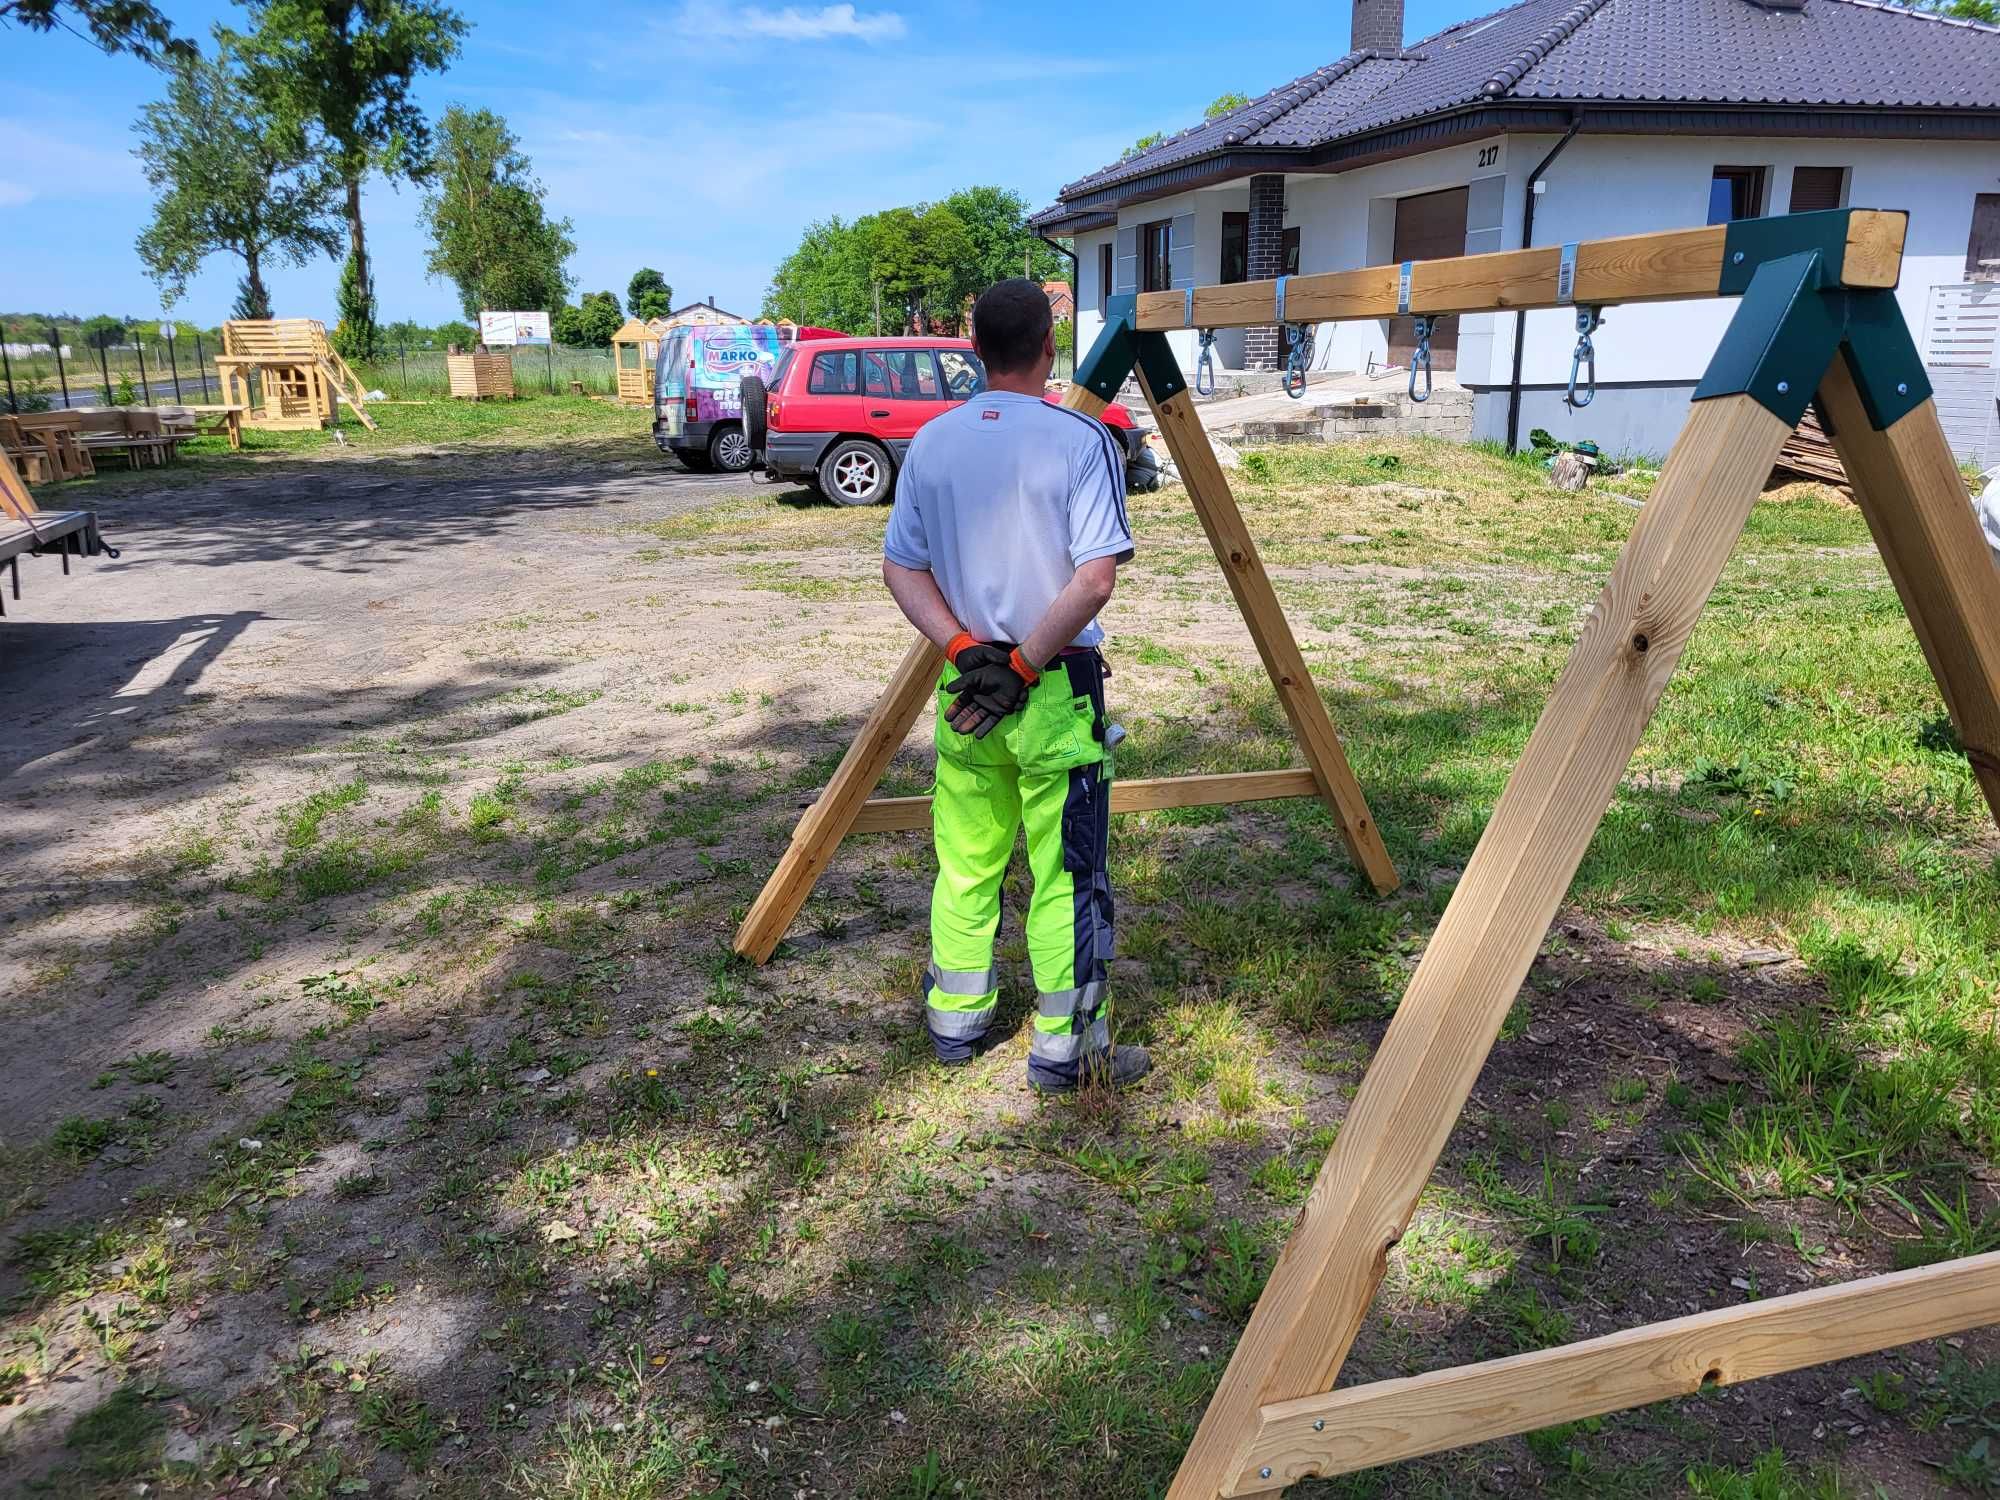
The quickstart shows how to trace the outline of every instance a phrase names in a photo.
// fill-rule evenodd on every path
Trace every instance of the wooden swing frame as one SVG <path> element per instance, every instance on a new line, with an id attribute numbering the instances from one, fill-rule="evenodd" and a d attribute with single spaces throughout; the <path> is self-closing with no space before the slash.
<path id="1" fill-rule="evenodd" d="M 1134 369 L 1305 752 L 1308 770 L 1115 785 L 1113 811 L 1319 793 L 1361 868 L 1383 890 L 1396 878 L 1195 411 L 1166 331 L 1721 297 L 1742 298 L 1673 449 L 1425 951 L 1168 1492 L 1169 1500 L 1275 1495 L 1306 1476 L 1340 1474 L 2000 1321 L 2000 1253 L 1717 1310 L 1511 1358 L 1332 1390 L 1401 1236 L 1584 854 L 1787 437 L 1815 399 L 1991 809 L 2000 819 L 2000 587 L 1893 290 L 1900 276 L 1907 215 L 1850 208 L 1538 249 L 1117 298 L 1065 404 L 1098 413 Z M 914 646 L 737 933 L 736 951 L 763 963 L 847 833 L 923 826 L 928 798 L 867 799 L 931 694 L 941 657 L 926 640 Z"/>

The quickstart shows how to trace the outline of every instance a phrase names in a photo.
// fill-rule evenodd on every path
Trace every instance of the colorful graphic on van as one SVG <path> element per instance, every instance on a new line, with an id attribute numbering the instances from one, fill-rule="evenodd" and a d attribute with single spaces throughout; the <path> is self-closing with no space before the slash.
<path id="1" fill-rule="evenodd" d="M 682 421 L 707 423 L 741 416 L 740 380 L 755 373 L 769 379 L 785 347 L 775 325 L 747 325 L 694 325 L 666 342 L 657 384 L 667 401 L 681 404 Z M 695 410 L 686 413 L 685 404 L 692 397 Z"/>

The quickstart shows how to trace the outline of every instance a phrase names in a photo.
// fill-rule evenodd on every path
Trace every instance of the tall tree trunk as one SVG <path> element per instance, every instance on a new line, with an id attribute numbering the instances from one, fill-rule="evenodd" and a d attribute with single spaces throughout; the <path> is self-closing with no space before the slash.
<path id="1" fill-rule="evenodd" d="M 241 306 L 248 317 L 267 320 L 271 315 L 268 293 L 261 279 L 260 254 L 256 247 L 248 247 L 243 253 L 246 269 Z"/>
<path id="2" fill-rule="evenodd" d="M 357 175 L 349 177 L 346 184 L 346 210 L 352 255 L 355 262 L 358 282 L 364 290 L 371 290 L 367 261 L 361 205 L 361 178 Z"/>

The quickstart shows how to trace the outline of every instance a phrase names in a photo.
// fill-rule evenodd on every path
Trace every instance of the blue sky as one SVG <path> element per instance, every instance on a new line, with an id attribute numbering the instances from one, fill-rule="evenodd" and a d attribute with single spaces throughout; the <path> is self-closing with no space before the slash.
<path id="1" fill-rule="evenodd" d="M 548 188 L 551 211 L 573 219 L 579 287 L 619 291 L 641 264 L 661 268 L 680 301 L 709 297 L 745 313 L 757 310 L 770 272 L 808 220 L 932 198 L 973 182 L 999 182 L 1044 205 L 1059 186 L 1114 158 L 1137 135 L 1192 124 L 1210 99 L 1229 89 L 1254 95 L 1345 52 L 1351 8 L 1345 0 L 1315 0 L 1260 15 L 1265 24 L 1217 27 L 1215 5 L 1155 0 L 1138 24 L 1119 7 L 1014 7 L 981 0 L 729 5 L 719 0 L 669 0 L 647 7 L 615 1 L 587 6 L 466 4 L 473 29 L 453 70 L 418 86 L 433 116 L 453 101 L 505 114 Z M 0 308 L 145 316 L 161 305 L 131 246 L 149 214 L 149 190 L 130 151 L 137 108 L 163 91 L 159 74 L 128 57 L 107 57 L 72 35 L 0 31 Z M 417 189 L 371 181 L 365 201 L 382 316 L 431 322 L 459 314 L 453 287 L 427 279 Z M 269 275 L 278 315 L 330 317 L 338 267 L 327 261 Z M 225 317 L 241 268 L 219 255 L 192 285 L 177 312 L 207 324 Z M 1411 37 L 1494 7 L 1498 0 L 1409 0 Z M 217 19 L 243 24 L 236 5 L 163 3 L 179 29 L 204 36 Z"/>

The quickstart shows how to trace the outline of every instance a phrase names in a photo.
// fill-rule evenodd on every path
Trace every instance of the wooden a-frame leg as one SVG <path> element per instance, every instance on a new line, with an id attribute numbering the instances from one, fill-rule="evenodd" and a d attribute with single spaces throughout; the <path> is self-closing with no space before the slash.
<path id="1" fill-rule="evenodd" d="M 1138 372 L 1150 406 L 1315 779 L 1321 797 L 1338 828 L 1350 855 L 1378 892 L 1387 894 L 1401 882 L 1284 614 L 1189 393 L 1182 389 L 1162 400 L 1155 395 L 1142 364 Z"/>
<path id="2" fill-rule="evenodd" d="M 1932 401 L 1924 401 L 1884 431 L 1873 428 L 1846 360 L 1837 358 L 1820 386 L 1820 399 L 1832 426 L 1832 438 L 1888 570 L 1906 609 L 1991 811 L 2000 821 L 2000 578 L 1968 500 L 1967 491 Z"/>
<path id="3" fill-rule="evenodd" d="M 800 818 L 789 845 L 738 930 L 733 945 L 737 953 L 760 965 L 766 962 L 803 905 L 924 707 L 931 701 L 944 656 L 929 640 L 919 636 L 909 648 L 886 690 L 820 796 Z"/>
<path id="4" fill-rule="evenodd" d="M 1169 1500 L 1276 1493 L 1300 1474 L 1250 1472 L 1239 1489 L 1239 1460 L 1257 1429 L 1261 1407 L 1331 1389 L 1404 1230 L 1545 934 L 1790 429 L 1748 395 L 1699 401 L 1572 654 L 1396 1012 L 1169 1492 Z"/>

